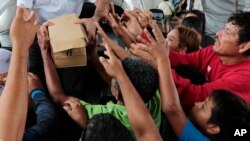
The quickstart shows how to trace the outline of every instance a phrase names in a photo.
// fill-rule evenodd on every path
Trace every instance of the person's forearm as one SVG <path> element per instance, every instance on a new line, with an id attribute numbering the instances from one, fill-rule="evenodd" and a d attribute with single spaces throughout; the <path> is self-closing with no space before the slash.
<path id="1" fill-rule="evenodd" d="M 127 32 L 123 31 L 125 30 L 120 27 L 115 27 L 117 28 L 113 28 L 113 29 L 118 37 L 124 42 L 127 47 L 130 47 L 130 44 L 135 43 L 136 43 L 136 37 L 135 39 L 132 35 L 128 35 Z"/>
<path id="2" fill-rule="evenodd" d="M 164 58 L 159 61 L 160 62 L 158 65 L 159 81 L 159 86 L 161 98 L 162 106 L 162 110 L 172 126 L 173 129 L 175 133 L 179 136 L 181 134 L 183 127 L 184 129 L 185 122 L 187 118 L 184 113 L 181 106 L 177 90 L 172 77 L 171 70 L 170 61 L 168 58 Z"/>
<path id="3" fill-rule="evenodd" d="M 174 108 L 176 109 L 180 109 L 181 108 L 180 104 L 177 90 L 173 81 L 173 79 L 171 73 L 171 68 L 169 58 L 168 60 L 164 58 L 163 60 L 162 58 L 158 66 L 159 81 L 160 81 L 159 86 L 162 99 L 162 105 L 163 110 L 169 111 L 168 110 L 168 109 L 171 110 L 172 108 L 168 106 L 176 107 Z"/>
<path id="4" fill-rule="evenodd" d="M 109 1 L 107 0 L 97 0 L 96 4 L 95 2 L 96 8 L 93 18 L 97 20 L 98 21 L 100 21 L 104 16 L 108 14 L 109 10 Z"/>
<path id="5" fill-rule="evenodd" d="M 9 70 L 6 84 L 3 92 L 0 99 L 0 109 L 1 113 L 0 118 L 0 138 L 7 141 L 8 140 L 21 140 L 24 130 L 27 113 L 28 102 L 28 98 L 27 91 L 28 93 L 27 82 L 28 84 L 27 75 L 27 69 L 28 51 L 25 46 L 25 48 L 24 48 L 20 45 L 17 46 L 14 42 L 13 45 L 13 49 L 11 61 Z M 19 133 L 17 134 L 12 135 L 14 134 L 13 133 Z"/>
<path id="6" fill-rule="evenodd" d="M 115 45 L 112 46 L 112 49 L 115 53 L 120 59 L 120 60 L 124 60 L 126 58 L 131 56 L 127 51 L 120 46 L 115 44 L 114 42 Z"/>
<path id="7" fill-rule="evenodd" d="M 141 140 L 139 139 L 145 140 L 145 138 L 142 138 L 150 134 L 152 134 L 154 137 L 151 139 L 157 140 L 161 140 L 161 138 L 154 122 L 154 121 L 151 116 L 143 101 L 136 90 L 126 74 L 123 69 L 118 78 L 116 78 L 119 84 L 121 91 L 128 115 L 129 120 L 132 126 L 136 136 L 137 140 Z"/>
<path id="8" fill-rule="evenodd" d="M 49 53 L 45 54 L 42 55 L 43 59 L 44 66 L 44 70 L 46 79 L 47 86 L 50 94 L 54 101 L 62 106 L 63 105 L 65 100 L 67 97 L 63 90 L 63 89 L 61 85 L 59 77 L 54 64 L 52 59 Z"/>

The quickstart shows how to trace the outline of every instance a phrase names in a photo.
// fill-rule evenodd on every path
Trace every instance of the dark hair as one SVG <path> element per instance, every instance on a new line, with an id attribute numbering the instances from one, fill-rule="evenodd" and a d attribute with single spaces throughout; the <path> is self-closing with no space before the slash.
<path id="1" fill-rule="evenodd" d="M 189 17 L 185 17 L 182 22 L 182 25 L 185 27 L 189 28 L 194 29 L 199 33 L 202 35 L 203 33 L 203 25 L 200 19 L 196 17 L 192 17 L 193 16 Z"/>
<path id="2" fill-rule="evenodd" d="M 178 31 L 179 35 L 179 42 L 180 40 L 179 48 L 186 47 L 187 47 L 187 51 L 185 52 L 189 53 L 199 50 L 200 43 L 201 41 L 201 37 L 198 33 L 198 32 L 193 29 L 191 29 L 181 26 L 179 26 L 174 28 L 175 29 Z"/>
<path id="3" fill-rule="evenodd" d="M 147 103 L 155 94 L 158 87 L 158 77 L 157 73 L 153 68 L 153 67 L 143 60 L 139 58 L 133 57 L 128 57 L 122 61 L 122 64 L 124 69 L 131 81 L 137 91 L 145 103 Z"/>
<path id="4" fill-rule="evenodd" d="M 228 22 L 232 22 L 235 25 L 239 27 L 238 40 L 238 44 L 245 43 L 245 42 L 249 42 L 250 40 L 250 12 L 243 12 L 239 11 L 238 13 L 235 13 L 230 16 L 232 17 L 229 17 Z M 249 49 L 245 52 L 243 53 L 247 56 L 249 56 L 250 54 L 250 49 Z"/>
<path id="5" fill-rule="evenodd" d="M 221 141 L 225 140 L 229 140 L 231 135 L 231 130 L 236 130 L 231 128 L 233 128 L 245 125 L 249 126 L 250 120 L 250 109 L 248 105 L 239 97 L 237 95 L 225 90 L 214 90 L 210 96 L 210 97 L 213 102 L 214 108 L 213 106 L 211 117 L 208 122 L 208 123 L 212 123 L 217 125 L 221 128 L 219 134 L 215 135 L 214 138 L 216 140 Z"/>
<path id="6" fill-rule="evenodd" d="M 205 83 L 206 81 L 206 76 L 198 69 L 190 65 L 181 64 L 179 65 L 175 68 L 176 73 L 181 76 L 185 78 L 188 78 L 191 82 L 193 84 L 201 85 Z"/>
<path id="7" fill-rule="evenodd" d="M 131 141 L 132 139 L 132 137 L 130 133 L 127 128 L 123 125 L 122 126 L 121 122 L 110 114 L 98 114 L 96 115 L 90 119 L 89 119 L 85 130 L 82 136 L 82 141 L 124 141 Z"/>
<path id="8" fill-rule="evenodd" d="M 200 19 L 200 20 L 202 23 L 202 32 L 200 33 L 204 34 L 205 32 L 205 28 L 206 22 L 205 15 L 202 11 L 195 9 L 188 11 L 187 14 L 190 13 L 195 14 L 198 19 Z"/>
<path id="9" fill-rule="evenodd" d="M 176 13 L 176 16 L 179 17 L 182 15 L 187 13 L 187 11 L 183 10 L 181 11 Z"/>

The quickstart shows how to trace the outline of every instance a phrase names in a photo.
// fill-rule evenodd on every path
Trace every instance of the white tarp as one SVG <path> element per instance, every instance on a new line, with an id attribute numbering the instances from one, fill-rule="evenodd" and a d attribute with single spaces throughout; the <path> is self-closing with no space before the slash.
<path id="1" fill-rule="evenodd" d="M 224 26 L 227 22 L 228 17 L 234 12 L 234 1 L 236 0 L 202 0 L 204 10 L 206 18 L 206 31 L 209 35 L 213 35 L 213 37 L 216 33 L 218 31 L 224 27 Z M 238 0 L 238 10 L 246 11 L 250 11 L 250 0 Z"/>

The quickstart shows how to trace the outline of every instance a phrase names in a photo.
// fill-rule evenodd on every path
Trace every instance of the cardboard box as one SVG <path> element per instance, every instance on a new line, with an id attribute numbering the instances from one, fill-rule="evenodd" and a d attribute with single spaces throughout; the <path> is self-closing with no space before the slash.
<path id="1" fill-rule="evenodd" d="M 57 68 L 63 68 L 81 66 L 86 66 L 87 64 L 86 45 L 88 41 L 86 33 L 84 29 L 81 24 L 74 24 L 74 22 L 77 18 L 78 17 L 74 14 L 70 14 L 59 17 L 58 17 L 54 19 L 48 20 L 55 24 L 51 26 L 49 26 L 49 36 L 53 54 L 52 54 L 55 64 Z"/>

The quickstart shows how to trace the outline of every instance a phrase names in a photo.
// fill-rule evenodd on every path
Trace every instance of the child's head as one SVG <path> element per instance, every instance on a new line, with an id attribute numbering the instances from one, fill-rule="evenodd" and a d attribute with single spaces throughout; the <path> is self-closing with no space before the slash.
<path id="1" fill-rule="evenodd" d="M 205 101 L 196 103 L 191 112 L 191 119 L 197 126 L 199 128 L 206 134 L 214 139 L 219 140 L 226 140 L 229 138 L 231 129 L 232 130 L 236 130 L 232 128 L 243 125 L 245 125 L 249 126 L 250 120 L 250 110 L 249 105 L 246 104 L 241 98 L 230 92 L 225 90 L 214 90 L 213 92 Z"/>
<path id="2" fill-rule="evenodd" d="M 203 34 L 203 30 L 202 27 L 203 29 L 202 25 L 203 26 L 201 21 L 200 19 L 196 17 L 191 16 L 189 17 L 185 17 L 182 22 L 182 26 L 192 29 L 194 29 L 201 35 Z"/>
<path id="3" fill-rule="evenodd" d="M 82 141 L 118 141 L 116 140 L 123 141 L 131 141 L 132 136 L 131 135 L 127 128 L 123 125 L 122 125 L 120 121 L 109 114 L 98 114 L 91 118 L 88 122 L 86 128 L 83 133 L 82 137 Z"/>
<path id="4" fill-rule="evenodd" d="M 169 32 L 167 36 L 168 46 L 172 50 L 185 53 L 190 53 L 199 50 L 200 40 L 201 42 L 201 37 L 195 30 L 187 28 L 180 26 L 178 27 L 176 27 Z"/>
<path id="5" fill-rule="evenodd" d="M 158 76 L 156 72 L 151 65 L 141 59 L 134 57 L 131 57 L 124 59 L 122 62 L 123 67 L 125 71 L 135 88 L 145 103 L 149 101 L 155 94 L 158 87 Z M 122 98 L 120 92 L 119 84 L 113 79 L 112 81 L 111 90 L 114 96 L 117 97 L 118 100 L 122 100 Z"/>
<path id="6" fill-rule="evenodd" d="M 205 23 L 206 25 L 205 15 L 202 11 L 194 9 L 189 11 L 188 11 L 186 15 L 186 17 L 197 17 L 201 22 L 202 26 L 202 30 L 201 34 L 204 34 L 205 32 Z"/>

